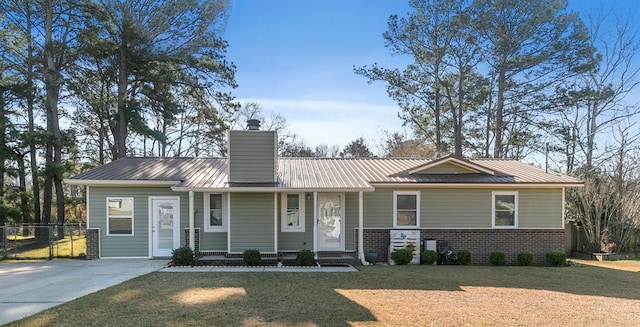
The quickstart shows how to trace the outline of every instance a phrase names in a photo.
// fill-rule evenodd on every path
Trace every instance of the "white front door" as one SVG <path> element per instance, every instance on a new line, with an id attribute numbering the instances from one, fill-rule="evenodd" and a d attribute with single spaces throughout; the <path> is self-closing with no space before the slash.
<path id="1" fill-rule="evenodd" d="M 155 197 L 150 199 L 151 221 L 151 227 L 152 257 L 166 257 L 172 255 L 172 250 L 179 247 L 180 242 L 179 235 L 179 226 L 180 222 L 179 209 L 179 197 Z"/>
<path id="2" fill-rule="evenodd" d="M 338 193 L 318 193 L 317 198 L 317 245 L 319 251 L 344 251 L 344 194 Z"/>

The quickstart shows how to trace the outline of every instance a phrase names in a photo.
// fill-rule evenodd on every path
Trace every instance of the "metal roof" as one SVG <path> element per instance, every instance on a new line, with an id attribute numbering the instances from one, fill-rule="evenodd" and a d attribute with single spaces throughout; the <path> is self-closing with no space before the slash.
<path id="1" fill-rule="evenodd" d="M 546 185 L 581 185 L 581 181 L 569 176 L 546 172 L 539 168 L 513 160 L 491 159 L 465 159 L 464 161 L 488 169 L 496 174 L 473 173 L 465 174 L 410 174 L 411 171 L 435 161 L 427 159 L 393 158 L 278 158 L 278 182 L 269 189 L 332 190 L 373 190 L 374 186 L 384 184 L 494 184 L 503 185 L 523 184 Z M 84 185 L 99 185 L 110 181 L 127 182 L 174 182 L 174 189 L 192 190 L 240 188 L 244 186 L 228 185 L 228 175 L 227 159 L 223 158 L 123 158 L 68 179 L 66 183 Z"/>

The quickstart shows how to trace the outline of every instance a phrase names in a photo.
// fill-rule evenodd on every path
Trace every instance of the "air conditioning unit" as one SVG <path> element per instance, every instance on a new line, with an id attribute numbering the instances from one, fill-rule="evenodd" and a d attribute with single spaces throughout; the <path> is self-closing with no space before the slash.
<path id="1" fill-rule="evenodd" d="M 392 258 L 392 253 L 399 249 L 412 248 L 414 256 L 413 257 L 412 264 L 420 264 L 420 230 L 390 230 L 389 259 L 389 264 L 394 265 L 396 264 Z"/>

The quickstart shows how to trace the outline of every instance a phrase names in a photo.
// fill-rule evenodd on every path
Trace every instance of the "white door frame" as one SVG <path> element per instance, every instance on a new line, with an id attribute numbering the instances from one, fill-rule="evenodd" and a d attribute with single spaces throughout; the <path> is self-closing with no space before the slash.
<path id="1" fill-rule="evenodd" d="M 171 256 L 171 252 L 167 253 L 158 253 L 155 242 L 154 230 L 158 230 L 155 212 L 153 206 L 154 201 L 158 200 L 161 201 L 173 201 L 175 206 L 174 208 L 173 227 L 173 241 L 172 248 L 174 249 L 180 246 L 180 196 L 149 196 L 148 201 L 148 224 L 149 228 L 148 233 L 149 253 L 149 257 L 162 257 Z"/>

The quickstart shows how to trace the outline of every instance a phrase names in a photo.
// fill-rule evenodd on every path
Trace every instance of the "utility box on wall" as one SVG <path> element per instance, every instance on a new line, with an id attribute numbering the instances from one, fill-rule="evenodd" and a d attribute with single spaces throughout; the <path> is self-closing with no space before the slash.
<path id="1" fill-rule="evenodd" d="M 427 239 L 425 240 L 424 241 L 424 249 L 427 250 L 437 251 L 437 240 L 433 239 Z"/>
<path id="2" fill-rule="evenodd" d="M 410 262 L 413 264 L 420 264 L 420 230 L 390 230 L 389 258 L 389 264 L 395 265 L 395 261 L 391 259 L 391 254 L 396 250 L 406 248 L 413 248 L 413 260 Z"/>

